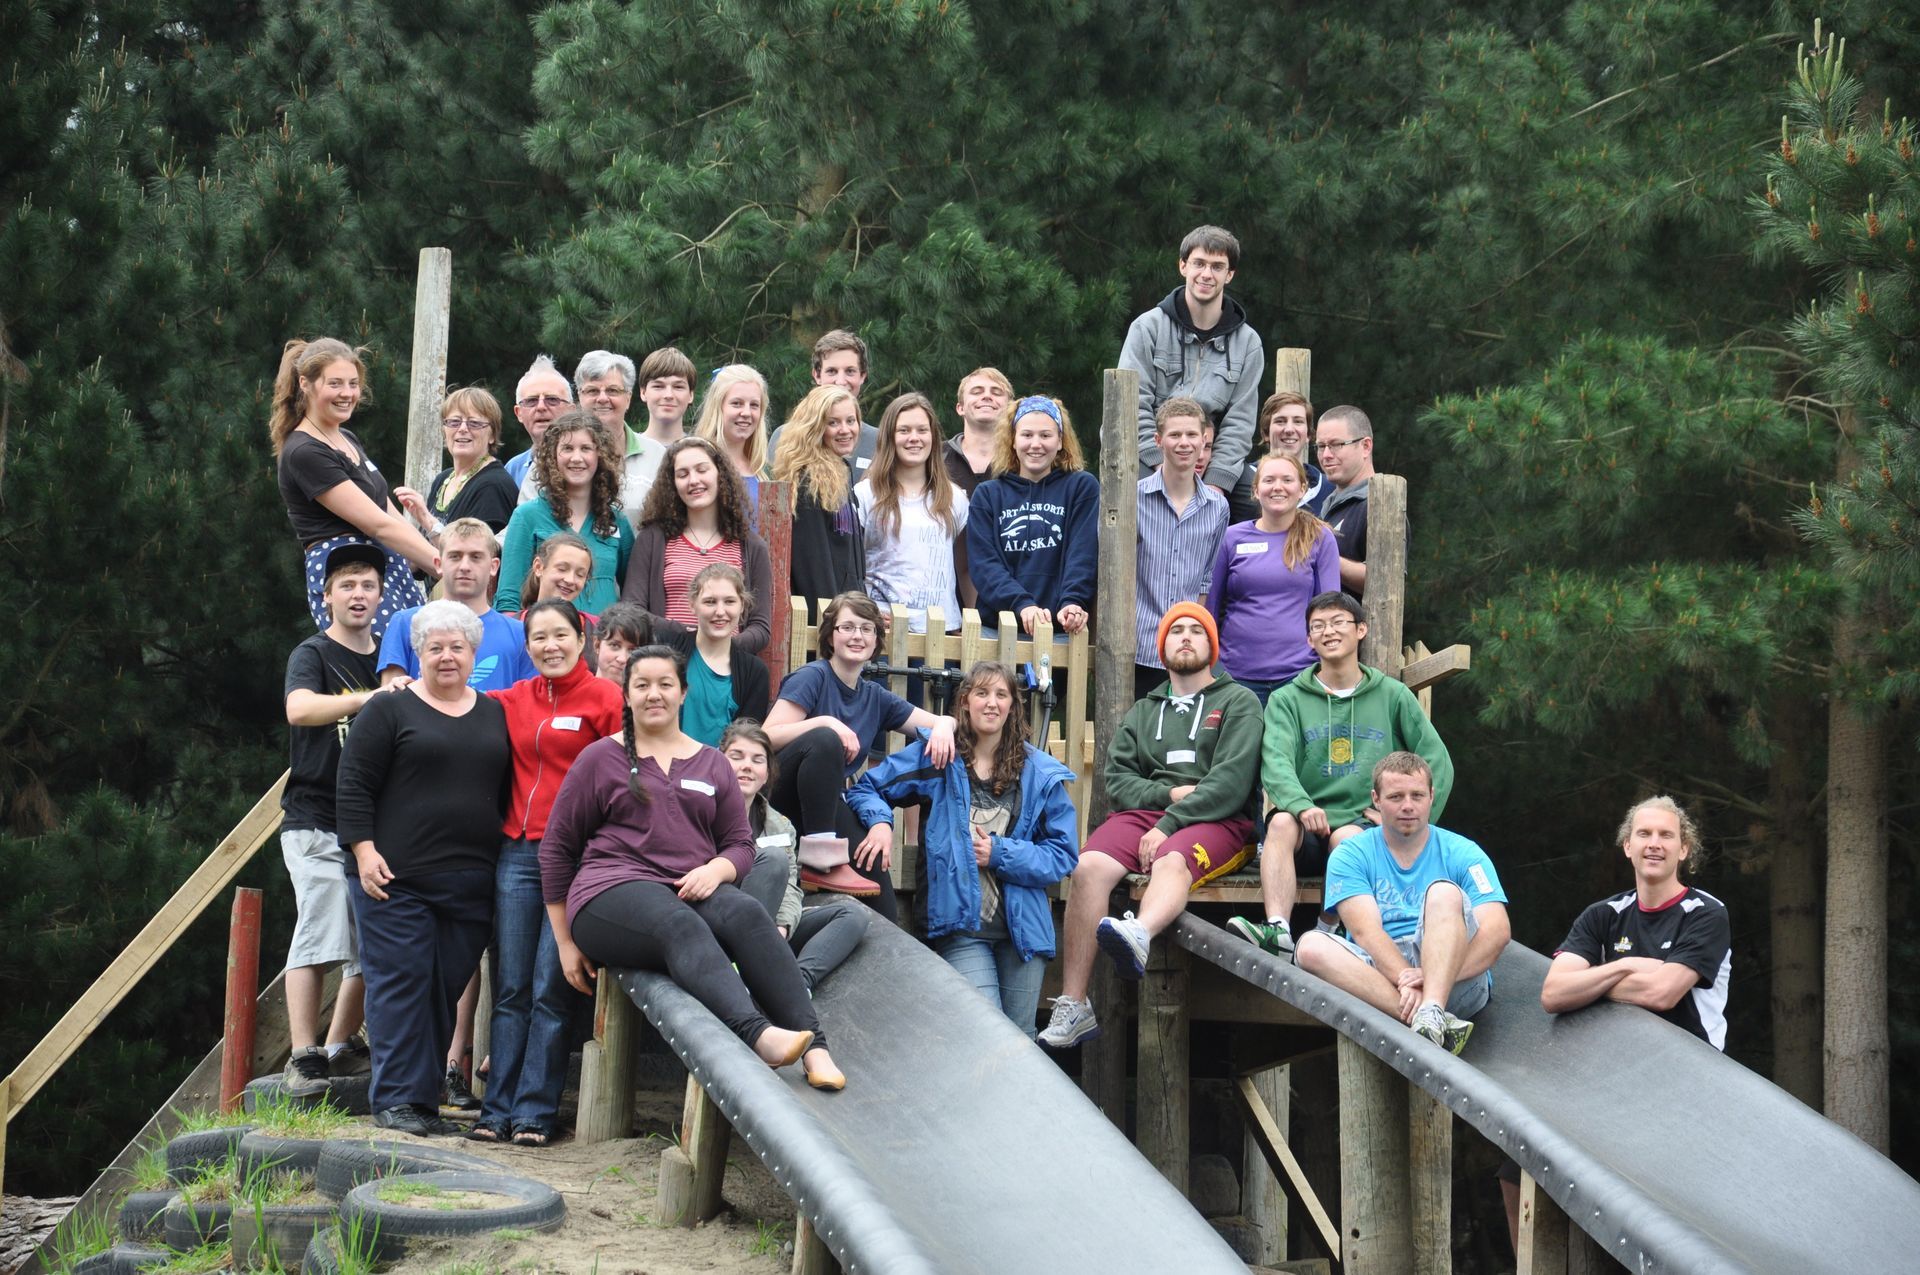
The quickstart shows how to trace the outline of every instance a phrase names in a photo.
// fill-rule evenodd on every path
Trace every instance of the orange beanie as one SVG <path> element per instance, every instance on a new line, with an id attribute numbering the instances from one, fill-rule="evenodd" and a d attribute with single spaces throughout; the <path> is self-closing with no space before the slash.
<path id="1" fill-rule="evenodd" d="M 1156 635 L 1155 652 L 1164 661 L 1164 648 L 1169 629 L 1177 618 L 1189 618 L 1199 620 L 1209 639 L 1211 656 L 1210 663 L 1219 660 L 1219 636 L 1214 619 L 1207 609 L 1194 602 L 1182 601 L 1171 606 L 1160 619 Z"/>

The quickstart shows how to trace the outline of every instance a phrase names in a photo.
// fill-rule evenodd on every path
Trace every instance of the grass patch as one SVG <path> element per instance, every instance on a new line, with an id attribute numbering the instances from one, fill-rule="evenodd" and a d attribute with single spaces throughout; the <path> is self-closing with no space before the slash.
<path id="1" fill-rule="evenodd" d="M 175 1133 L 189 1133 L 248 1125 L 254 1122 L 253 1116 L 239 1108 L 231 1112 L 221 1112 L 218 1108 L 192 1111 L 183 1111 L 177 1108 L 169 1108 L 170 1114 L 179 1123 Z"/>
<path id="2" fill-rule="evenodd" d="M 515 1243 L 530 1239 L 532 1232 L 521 1228 L 503 1228 L 494 1232 L 492 1238 L 503 1243 Z"/>
<path id="3" fill-rule="evenodd" d="M 107 1214 L 70 1210 L 57 1226 L 48 1243 L 50 1250 L 55 1256 L 51 1270 L 54 1275 L 68 1275 L 79 1262 L 112 1247 L 115 1241 L 112 1219 Z"/>
<path id="4" fill-rule="evenodd" d="M 190 1250 L 178 1253 L 165 1265 L 149 1268 L 153 1275 L 208 1275 L 206 1273 L 229 1270 L 232 1266 L 232 1252 L 230 1243 L 223 1241 L 216 1243 L 207 1243 Z"/>
<path id="5" fill-rule="evenodd" d="M 169 1190 L 173 1187 L 168 1172 L 163 1141 L 143 1149 L 129 1172 L 132 1191 L 150 1191 Z"/>
<path id="6" fill-rule="evenodd" d="M 237 1157 L 230 1154 L 217 1163 L 203 1167 L 195 1178 L 180 1188 L 182 1200 L 192 1204 L 228 1202 L 240 1194 Z"/>
<path id="7" fill-rule="evenodd" d="M 272 1094 L 256 1104 L 252 1120 L 258 1131 L 274 1137 L 325 1140 L 360 1127 L 354 1119 L 327 1098 L 310 1105 L 302 1105 L 286 1094 Z"/>
<path id="8" fill-rule="evenodd" d="M 313 1190 L 315 1185 L 313 1176 L 308 1172 L 278 1172 L 254 1173 L 241 1187 L 241 1194 L 248 1203 L 260 1207 L 284 1205 Z"/>
<path id="9" fill-rule="evenodd" d="M 752 1255 L 779 1255 L 792 1237 L 791 1224 L 777 1221 L 756 1220 L 757 1235 L 750 1251 Z"/>
<path id="10" fill-rule="evenodd" d="M 495 1268 L 482 1261 L 457 1261 L 436 1268 L 432 1275 L 494 1275 Z"/>
<path id="11" fill-rule="evenodd" d="M 406 1204 L 422 1199 L 441 1196 L 445 1193 L 440 1186 L 415 1182 L 405 1178 L 383 1180 L 376 1192 L 377 1197 L 385 1203 Z"/>

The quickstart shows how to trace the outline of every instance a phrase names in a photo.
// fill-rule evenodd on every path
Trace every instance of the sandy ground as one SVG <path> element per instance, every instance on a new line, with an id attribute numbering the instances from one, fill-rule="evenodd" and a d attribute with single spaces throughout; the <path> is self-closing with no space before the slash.
<path id="1" fill-rule="evenodd" d="M 504 1169 L 548 1183 L 565 1196 L 569 1216 L 560 1230 L 521 1238 L 494 1236 L 423 1247 L 390 1269 L 410 1275 L 476 1275 L 481 1272 L 525 1272 L 532 1275 L 685 1275 L 696 1272 L 777 1274 L 791 1269 L 794 1207 L 742 1141 L 734 1140 L 724 1187 L 725 1211 L 709 1222 L 692 1229 L 660 1225 L 654 1218 L 659 1156 L 673 1141 L 680 1113 L 679 1096 L 642 1093 L 635 1124 L 644 1137 L 582 1146 L 568 1139 L 539 1150 L 462 1142 L 443 1144 L 499 1162 Z"/>

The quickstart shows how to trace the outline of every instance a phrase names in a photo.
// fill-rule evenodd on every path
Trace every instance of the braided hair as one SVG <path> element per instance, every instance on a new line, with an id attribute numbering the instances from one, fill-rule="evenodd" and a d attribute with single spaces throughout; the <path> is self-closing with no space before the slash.
<path id="1" fill-rule="evenodd" d="M 671 662 L 683 690 L 686 684 L 687 668 L 685 657 L 673 647 L 662 644 L 655 644 L 640 647 L 630 653 L 626 669 L 626 681 L 623 687 L 623 743 L 629 767 L 628 792 L 642 806 L 651 805 L 651 797 L 639 779 L 639 761 L 635 744 L 636 730 L 631 703 L 631 682 L 635 671 L 641 662 L 650 659 L 664 659 Z"/>

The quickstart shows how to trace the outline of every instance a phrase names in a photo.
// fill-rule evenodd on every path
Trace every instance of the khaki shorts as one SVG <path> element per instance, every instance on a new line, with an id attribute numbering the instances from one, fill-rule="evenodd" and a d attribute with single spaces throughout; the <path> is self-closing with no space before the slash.
<path id="1" fill-rule="evenodd" d="M 297 918 L 287 961 L 289 969 L 323 966 L 344 962 L 343 978 L 360 974 L 355 930 L 348 894 L 349 875 L 354 860 L 332 832 L 306 829 L 282 830 L 281 841 L 283 856 L 296 896 Z"/>

